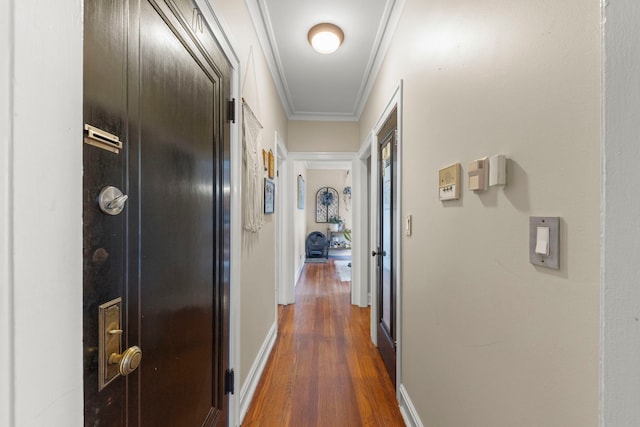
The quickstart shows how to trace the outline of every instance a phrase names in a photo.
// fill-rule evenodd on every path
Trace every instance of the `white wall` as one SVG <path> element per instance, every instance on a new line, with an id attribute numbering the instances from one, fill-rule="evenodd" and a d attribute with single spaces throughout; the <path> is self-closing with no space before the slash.
<path id="1" fill-rule="evenodd" d="M 597 1 L 430 0 L 409 0 L 361 120 L 361 141 L 365 139 L 401 78 L 404 82 L 403 128 L 403 215 L 413 214 L 413 236 L 403 238 L 402 383 L 425 426 L 594 426 L 598 424 L 599 378 L 599 244 L 600 54 L 600 9 Z M 508 186 L 477 195 L 463 188 L 461 201 L 442 203 L 437 198 L 437 169 L 456 162 L 464 163 L 497 152 L 509 156 Z M 562 268 L 558 271 L 537 268 L 528 263 L 528 217 L 537 215 L 562 216 Z"/>
<path id="2" fill-rule="evenodd" d="M 0 136 L 0 198 L 2 209 L 0 217 L 0 312 L 0 425 L 78 427 L 83 424 L 82 405 L 82 143 L 82 5 L 81 0 L 69 0 L 46 3 L 30 0 L 9 0 L 0 6 L 2 28 L 0 55 L 3 59 L 0 71 Z"/>
<path id="3" fill-rule="evenodd" d="M 602 213 L 602 329 L 602 425 L 608 427 L 640 425 L 640 307 L 640 287 L 637 282 L 640 277 L 640 265 L 637 258 L 640 251 L 640 229 L 637 225 L 640 217 L 640 198 L 638 194 L 640 175 L 638 164 L 640 157 L 640 77 L 640 4 L 634 0 L 620 0 L 605 3 L 605 51 L 604 83 L 605 89 L 604 104 L 605 108 L 602 159 L 603 180 L 602 187 L 603 206 Z"/>

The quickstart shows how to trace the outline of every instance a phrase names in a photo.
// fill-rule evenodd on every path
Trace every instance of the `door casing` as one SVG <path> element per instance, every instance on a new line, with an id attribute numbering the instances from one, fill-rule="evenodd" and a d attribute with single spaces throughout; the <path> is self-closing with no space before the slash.
<path id="1" fill-rule="evenodd" d="M 395 225 L 399 212 L 397 201 L 396 183 L 397 179 L 397 115 L 395 110 L 388 116 L 382 131 L 376 135 L 379 142 L 376 148 L 381 159 L 380 164 L 386 163 L 384 155 L 379 154 L 388 150 L 389 167 L 381 166 L 379 175 L 375 177 L 378 199 L 377 209 L 379 220 L 377 226 L 376 252 L 372 252 L 374 262 L 376 266 L 377 300 L 378 305 L 377 334 L 377 346 L 392 381 L 396 383 L 397 333 L 396 320 L 399 316 L 396 305 L 398 284 L 395 272 L 397 267 L 395 256 L 399 241 L 398 229 Z M 385 320 L 385 307 L 388 303 L 389 317 Z M 388 289 L 388 297 L 384 299 L 385 289 Z M 388 268 L 384 267 L 388 262 Z M 386 201 L 388 196 L 388 205 Z"/>
<path id="2" fill-rule="evenodd" d="M 363 167 L 366 175 L 366 168 L 360 160 L 357 152 L 289 152 L 283 162 L 284 168 L 288 177 L 283 186 L 288 195 L 296 195 L 296 181 L 293 176 L 294 162 L 301 161 L 327 162 L 342 161 L 350 162 L 353 176 L 359 176 Z M 367 266 L 368 260 L 362 256 L 366 251 L 366 239 L 364 235 L 366 228 L 358 221 L 353 221 L 353 233 L 352 257 L 354 261 L 352 273 L 351 298 L 351 303 L 363 307 L 367 307 L 368 303 L 366 294 L 367 290 L 366 279 L 361 273 L 362 266 Z M 294 249 L 295 240 L 293 221 L 287 221 L 283 251 L 286 265 L 283 269 L 293 275 L 287 278 L 284 274 L 281 290 L 281 298 L 285 304 L 294 303 L 294 292 L 297 276 Z M 366 205 L 359 203 L 359 199 L 366 198 L 365 191 L 367 186 L 361 187 L 361 180 L 352 180 L 352 193 L 354 197 L 352 201 L 352 218 L 360 218 L 363 214 L 362 208 Z M 291 214 L 296 208 L 295 199 L 290 196 L 285 209 Z"/>
<path id="3" fill-rule="evenodd" d="M 370 153 L 370 171 L 372 179 L 379 174 L 379 160 L 376 147 L 379 143 L 377 135 L 383 127 L 387 119 L 395 109 L 397 114 L 397 161 L 396 166 L 397 172 L 396 187 L 398 210 L 394 226 L 398 237 L 394 262 L 396 267 L 395 278 L 397 284 L 396 295 L 396 338 L 397 342 L 396 353 L 396 397 L 400 399 L 400 387 L 402 383 L 402 253 L 401 235 L 403 214 L 402 203 L 402 145 L 403 138 L 402 123 L 403 111 L 402 107 L 403 87 L 403 82 L 401 79 L 399 83 L 369 134 L 369 140 L 368 149 L 365 145 L 360 152 L 363 159 Z M 371 261 L 369 269 L 369 276 L 371 295 L 370 337 L 373 343 L 377 346 L 377 333 L 378 305 L 376 275 L 376 263 Z M 376 250 L 378 215 L 376 206 L 378 202 L 377 186 L 372 183 L 369 197 L 370 215 L 369 222 L 370 246 L 368 251 L 363 251 L 363 256 L 371 257 L 371 252 Z M 363 167 L 360 173 L 360 180 L 367 180 L 367 169 Z"/>

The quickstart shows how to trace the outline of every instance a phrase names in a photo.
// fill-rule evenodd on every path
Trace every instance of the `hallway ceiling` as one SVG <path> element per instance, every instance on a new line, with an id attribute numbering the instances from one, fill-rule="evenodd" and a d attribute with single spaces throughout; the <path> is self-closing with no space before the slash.
<path id="1" fill-rule="evenodd" d="M 353 121 L 358 120 L 374 81 L 399 16 L 404 0 L 246 0 L 273 78 L 286 113 L 291 120 L 336 120 Z M 344 43 L 334 54 L 325 55 L 314 51 L 307 41 L 307 32 L 314 24 L 329 22 L 340 26 L 345 33 Z"/>

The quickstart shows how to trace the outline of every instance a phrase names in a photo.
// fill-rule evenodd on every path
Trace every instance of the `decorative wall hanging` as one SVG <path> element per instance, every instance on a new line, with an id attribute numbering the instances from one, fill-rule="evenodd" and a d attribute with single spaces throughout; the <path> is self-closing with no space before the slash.
<path id="1" fill-rule="evenodd" d="M 275 183 L 265 177 L 264 182 L 264 214 L 273 214 L 275 205 Z"/>
<path id="2" fill-rule="evenodd" d="M 349 207 L 352 196 L 351 191 L 351 186 L 345 186 L 343 190 L 343 198 L 345 205 L 345 210 L 349 212 Z"/>
<path id="3" fill-rule="evenodd" d="M 344 205 L 344 209 L 347 213 L 348 212 L 350 207 L 352 195 L 351 193 L 352 189 L 351 187 L 350 170 L 346 170 L 345 181 L 345 185 L 342 192 L 343 196 Z"/>
<path id="4" fill-rule="evenodd" d="M 297 205 L 299 210 L 304 210 L 305 204 L 305 182 L 302 176 L 303 175 L 298 175 L 297 180 Z"/>
<path id="5" fill-rule="evenodd" d="M 339 216 L 339 197 L 338 193 L 334 188 L 328 187 L 322 187 L 316 194 L 316 223 L 324 223 L 328 222 L 330 218 Z"/>
<path id="6" fill-rule="evenodd" d="M 263 172 L 263 165 L 260 158 L 259 143 L 262 126 L 247 103 L 243 100 L 243 167 L 244 165 L 243 175 L 244 189 L 243 193 L 244 229 L 251 232 L 258 232 L 262 227 L 264 223 L 263 202 L 263 192 L 261 186 L 261 180 Z"/>

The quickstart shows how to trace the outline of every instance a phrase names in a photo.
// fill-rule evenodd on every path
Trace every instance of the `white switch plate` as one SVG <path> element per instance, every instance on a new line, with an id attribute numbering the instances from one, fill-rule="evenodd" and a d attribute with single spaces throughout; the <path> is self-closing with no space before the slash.
<path id="1" fill-rule="evenodd" d="M 560 269 L 560 217 L 530 217 L 529 226 L 529 234 L 530 238 L 529 247 L 529 257 L 532 264 L 542 267 L 554 269 Z M 548 244 L 548 248 L 549 254 L 547 255 L 536 253 L 536 249 L 538 233 L 538 227 L 545 227 L 549 229 Z"/>

